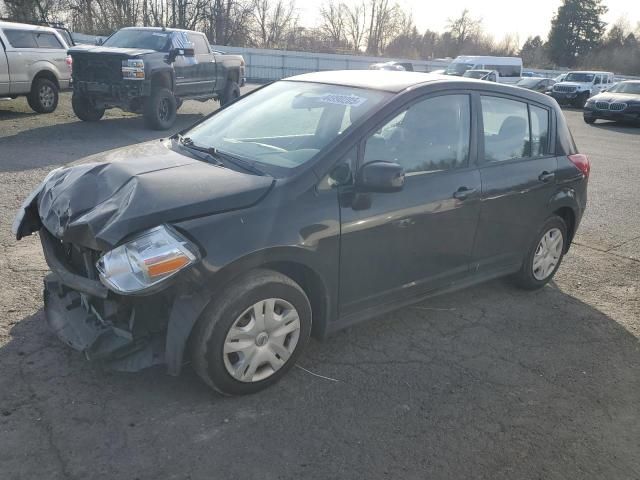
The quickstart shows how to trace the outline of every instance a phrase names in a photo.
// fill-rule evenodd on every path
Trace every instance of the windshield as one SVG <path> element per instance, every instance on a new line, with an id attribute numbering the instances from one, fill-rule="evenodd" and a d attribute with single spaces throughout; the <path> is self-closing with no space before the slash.
<path id="1" fill-rule="evenodd" d="M 526 87 L 535 87 L 541 80 L 538 78 L 524 78 L 516 83 L 516 85 Z"/>
<path id="2" fill-rule="evenodd" d="M 452 63 L 446 68 L 445 74 L 450 75 L 454 75 L 461 76 L 468 70 L 473 68 L 474 66 L 473 64 L 463 63 Z"/>
<path id="3" fill-rule="evenodd" d="M 171 33 L 167 32 L 150 30 L 125 29 L 117 32 L 107 39 L 103 44 L 103 46 L 123 48 L 130 48 L 154 50 L 164 52 L 169 50 Z"/>
<path id="4" fill-rule="evenodd" d="M 594 74 L 574 72 L 568 74 L 564 79 L 565 82 L 591 83 L 594 78 Z"/>
<path id="5" fill-rule="evenodd" d="M 392 94 L 385 92 L 332 85 L 290 81 L 279 81 L 239 100 L 189 131 L 182 134 L 199 147 L 213 148 L 219 151 L 263 166 L 289 169 L 297 167 L 307 162 L 326 146 L 335 141 L 354 122 L 373 110 Z"/>
<path id="6" fill-rule="evenodd" d="M 608 92 L 615 93 L 623 93 L 627 94 L 640 95 L 640 82 L 621 82 L 609 88 Z"/>

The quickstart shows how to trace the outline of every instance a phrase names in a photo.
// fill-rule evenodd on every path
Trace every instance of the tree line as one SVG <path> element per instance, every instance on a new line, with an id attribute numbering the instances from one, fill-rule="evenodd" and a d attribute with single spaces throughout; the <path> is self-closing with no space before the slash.
<path id="1" fill-rule="evenodd" d="M 484 30 L 482 20 L 465 8 L 457 17 L 449 19 L 443 32 L 419 31 L 412 15 L 390 0 L 366 0 L 356 3 L 327 0 L 318 8 L 316 27 L 303 26 L 295 0 L 0 0 L 0 14 L 19 21 L 63 21 L 74 31 L 98 35 L 107 35 L 122 27 L 135 25 L 177 27 L 203 31 L 213 44 L 337 53 L 354 53 L 418 59 L 446 58 L 464 54 L 473 55 L 522 56 L 526 67 L 553 68 L 598 68 L 629 74 L 640 74 L 640 24 L 635 27 L 622 19 L 609 28 L 601 19 L 607 10 L 601 0 L 563 0 L 553 18 L 548 36 L 528 37 L 521 47 L 517 34 L 509 34 L 498 40 Z"/>

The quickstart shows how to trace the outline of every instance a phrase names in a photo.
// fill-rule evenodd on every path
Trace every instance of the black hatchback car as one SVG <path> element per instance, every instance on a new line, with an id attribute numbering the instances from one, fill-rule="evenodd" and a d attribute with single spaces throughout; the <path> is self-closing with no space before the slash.
<path id="1" fill-rule="evenodd" d="M 557 102 L 541 94 L 499 84 L 413 72 L 347 71 L 307 74 L 274 83 L 252 92 L 170 139 L 147 143 L 104 154 L 84 164 L 53 171 L 25 202 L 13 225 L 17 239 L 38 231 L 51 272 L 45 279 L 45 313 L 49 324 L 63 341 L 95 360 L 103 360 L 116 369 L 131 371 L 159 363 L 167 364 L 169 374 L 178 374 L 189 355 L 196 371 L 208 385 L 225 394 L 253 393 L 277 381 L 294 365 L 311 333 L 320 338 L 358 321 L 431 296 L 510 274 L 523 289 L 541 288 L 553 277 L 570 245 L 585 209 L 590 165 L 586 157 L 578 153 Z"/>

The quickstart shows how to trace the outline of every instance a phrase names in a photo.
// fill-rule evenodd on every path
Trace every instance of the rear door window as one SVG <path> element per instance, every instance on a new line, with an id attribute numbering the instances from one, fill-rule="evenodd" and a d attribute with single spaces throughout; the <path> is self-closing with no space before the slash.
<path id="1" fill-rule="evenodd" d="M 38 48 L 60 49 L 64 48 L 58 39 L 54 34 L 50 33 L 43 32 L 35 33 L 35 38 Z"/>
<path id="2" fill-rule="evenodd" d="M 550 155 L 550 111 L 545 108 L 519 101 L 498 97 L 482 96 L 481 101 L 484 132 L 484 157 L 486 162 L 498 162 L 524 158 L 539 157 Z"/>
<path id="3" fill-rule="evenodd" d="M 492 162 L 497 162 L 529 157 L 530 153 L 529 123 L 527 103 L 499 97 L 482 96 L 481 100 L 484 129 L 485 161 Z"/>
<path id="4" fill-rule="evenodd" d="M 12 47 L 17 48 L 37 48 L 37 44 L 34 35 L 32 31 L 24 30 L 14 30 L 8 29 L 3 31 Z"/>

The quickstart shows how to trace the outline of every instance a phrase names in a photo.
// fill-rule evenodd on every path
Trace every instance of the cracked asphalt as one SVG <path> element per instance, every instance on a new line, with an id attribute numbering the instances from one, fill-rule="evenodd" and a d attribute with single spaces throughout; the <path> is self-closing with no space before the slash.
<path id="1" fill-rule="evenodd" d="M 16 243 L 8 230 L 19 203 L 50 169 L 98 152 L 158 137 L 158 132 L 143 130 L 141 118 L 111 110 L 97 125 L 78 122 L 70 111 L 69 95 L 62 95 L 60 108 L 52 115 L 32 115 L 24 99 L 0 102 L 0 429 L 0 478 L 7 479 L 399 479 L 640 479 L 640 129 L 610 124 L 584 125 L 579 111 L 565 110 L 579 149 L 592 160 L 589 207 L 573 246 L 553 284 L 535 293 L 520 292 L 502 280 L 433 299 L 348 329 L 321 343 L 313 341 L 297 367 L 275 387 L 254 396 L 224 399 L 206 389 L 189 369 L 179 378 L 168 377 L 160 367 L 134 375 L 103 371 L 60 343 L 47 329 L 42 315 L 41 282 L 47 269 L 35 237 Z M 176 130 L 217 107 L 214 103 L 185 102 Z"/>

